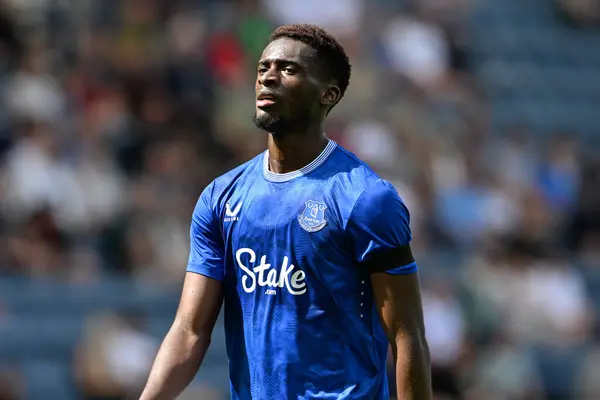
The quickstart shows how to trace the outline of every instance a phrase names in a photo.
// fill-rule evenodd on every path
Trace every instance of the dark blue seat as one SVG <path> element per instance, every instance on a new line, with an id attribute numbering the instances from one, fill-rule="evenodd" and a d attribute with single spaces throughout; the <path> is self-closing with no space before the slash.
<path id="1" fill-rule="evenodd" d="M 10 319 L 0 327 L 0 360 L 13 360 L 33 358 L 56 358 L 66 360 L 71 358 L 73 347 L 80 336 L 83 322 L 80 318 L 60 318 L 37 316 L 19 316 Z"/>
<path id="2" fill-rule="evenodd" d="M 72 383 L 72 372 L 69 363 L 52 360 L 34 360 L 22 364 L 21 369 L 26 385 L 26 396 L 27 400 L 44 400 L 48 399 L 67 400 L 76 399 Z"/>
<path id="3" fill-rule="evenodd" d="M 583 347 L 564 348 L 553 346 L 541 346 L 535 350 L 534 354 L 547 394 L 555 398 L 568 398 L 574 385 L 575 375 L 580 366 L 587 349 Z"/>
<path id="4" fill-rule="evenodd" d="M 0 280 L 0 297 L 7 306 L 9 311 L 14 314 L 71 315 L 85 315 L 95 311 L 106 309 L 116 310 L 139 309 L 145 312 L 166 312 L 173 314 L 177 304 L 178 295 L 173 293 L 173 291 L 158 287 L 152 287 L 148 288 L 135 286 L 132 281 L 116 280 L 111 280 L 87 286 L 75 286 L 56 283 L 36 281 Z"/>
<path id="5" fill-rule="evenodd" d="M 492 122 L 494 132 L 503 132 L 497 127 L 517 121 L 528 123 L 533 131 L 542 133 L 563 130 L 574 132 L 600 132 L 600 120 L 592 106 L 600 101 L 600 52 L 594 50 L 600 47 L 600 33 L 589 30 L 578 30 L 569 28 L 558 18 L 551 2 L 544 0 L 506 0 L 500 1 L 484 0 L 477 3 L 469 14 L 472 46 L 470 51 L 480 83 L 493 103 Z"/>

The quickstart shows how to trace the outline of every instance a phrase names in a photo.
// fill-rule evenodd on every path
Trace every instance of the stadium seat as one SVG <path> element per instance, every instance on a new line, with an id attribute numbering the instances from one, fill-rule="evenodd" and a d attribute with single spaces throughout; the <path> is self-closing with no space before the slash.
<path id="1" fill-rule="evenodd" d="M 587 350 L 584 346 L 576 350 L 569 346 L 567 350 L 556 347 L 541 346 L 535 349 L 534 353 L 542 379 L 544 385 L 550 398 L 568 398 L 568 394 L 574 385 L 575 374 L 578 369 Z"/>
<path id="2" fill-rule="evenodd" d="M 21 364 L 21 370 L 24 376 L 27 389 L 26 400 L 45 400 L 49 399 L 64 400 L 76 400 L 72 384 L 72 371 L 68 363 L 51 360 L 35 360 Z"/>
<path id="3" fill-rule="evenodd" d="M 492 122 L 497 126 L 516 121 L 528 123 L 533 131 L 545 133 L 558 130 L 566 130 L 576 133 L 600 131 L 600 123 L 593 106 L 600 100 L 600 52 L 590 50 L 600 48 L 600 35 L 594 32 L 571 29 L 558 18 L 551 2 L 540 0 L 521 1 L 517 0 L 507 0 L 501 1 L 485 0 L 478 3 L 470 14 L 471 44 L 471 56 L 481 83 L 491 99 L 500 103 L 493 104 Z M 502 97 L 511 96 L 510 100 Z"/>
<path id="4" fill-rule="evenodd" d="M 58 318 L 39 316 L 19 316 L 8 319 L 0 328 L 0 360 L 13 360 L 45 357 L 67 360 L 71 358 L 73 347 L 81 333 L 83 319 L 70 317 Z"/>

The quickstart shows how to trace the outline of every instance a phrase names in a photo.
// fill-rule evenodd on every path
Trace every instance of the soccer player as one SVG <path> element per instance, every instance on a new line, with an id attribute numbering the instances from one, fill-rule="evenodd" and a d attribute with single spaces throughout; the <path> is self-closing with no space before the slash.
<path id="1" fill-rule="evenodd" d="M 325 117 L 340 100 L 349 84 L 351 67 L 342 46 L 322 28 L 309 25 L 287 25 L 274 30 L 257 66 L 255 125 L 268 133 L 268 151 L 214 180 L 200 195 L 191 222 L 191 249 L 180 304 L 174 322 L 159 351 L 141 400 L 174 399 L 195 376 L 209 345 L 214 325 L 224 300 L 226 337 L 232 400 L 351 399 L 379 400 L 389 398 L 385 364 L 389 342 L 395 359 L 398 399 L 431 400 L 430 363 L 425 337 L 417 267 L 410 248 L 409 213 L 395 189 L 351 153 L 327 138 L 323 127 Z"/>

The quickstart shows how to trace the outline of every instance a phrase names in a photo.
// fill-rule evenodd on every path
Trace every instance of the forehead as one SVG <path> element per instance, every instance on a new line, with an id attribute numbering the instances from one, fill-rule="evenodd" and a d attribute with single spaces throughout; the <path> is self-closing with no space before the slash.
<path id="1" fill-rule="evenodd" d="M 300 41 L 287 38 L 280 38 L 268 44 L 264 50 L 261 57 L 261 62 L 272 61 L 290 61 L 298 63 L 298 64 L 307 65 L 311 64 L 311 60 L 314 55 L 314 50 L 311 46 Z"/>

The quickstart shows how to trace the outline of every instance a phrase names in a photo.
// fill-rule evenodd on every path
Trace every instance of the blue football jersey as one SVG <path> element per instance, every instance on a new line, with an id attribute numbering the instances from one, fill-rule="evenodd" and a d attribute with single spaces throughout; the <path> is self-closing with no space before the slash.
<path id="1" fill-rule="evenodd" d="M 268 167 L 268 150 L 250 161 L 216 179 L 203 191 L 194 210 L 191 228 L 191 249 L 187 270 L 224 282 L 225 331 L 230 373 L 231 398 L 236 400 L 311 399 L 388 399 L 385 365 L 388 343 L 375 308 L 368 260 L 388 254 L 410 242 L 409 213 L 395 189 L 350 152 L 331 141 L 317 159 L 300 170 L 283 174 L 271 173 Z M 412 260 L 398 261 L 386 256 L 386 261 L 395 274 L 416 273 L 417 266 Z"/>

